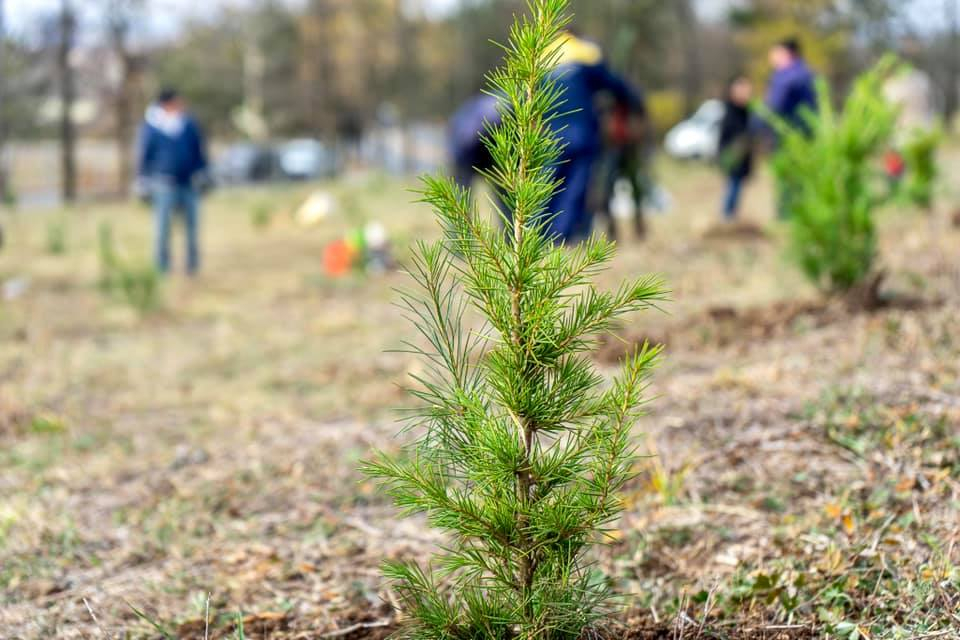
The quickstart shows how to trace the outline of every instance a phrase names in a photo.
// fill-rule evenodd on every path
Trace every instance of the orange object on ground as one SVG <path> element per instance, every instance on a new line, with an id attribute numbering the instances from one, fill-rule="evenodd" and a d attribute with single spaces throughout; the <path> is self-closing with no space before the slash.
<path id="1" fill-rule="evenodd" d="M 323 259 L 323 264 L 325 272 L 329 275 L 334 276 L 341 276 L 350 271 L 359 252 L 344 239 L 339 239 L 328 244 L 324 250 Z"/>
<path id="2" fill-rule="evenodd" d="M 905 163 L 901 154 L 894 150 L 888 150 L 884 156 L 884 166 L 887 176 L 891 178 L 898 179 L 902 177 L 905 169 Z"/>

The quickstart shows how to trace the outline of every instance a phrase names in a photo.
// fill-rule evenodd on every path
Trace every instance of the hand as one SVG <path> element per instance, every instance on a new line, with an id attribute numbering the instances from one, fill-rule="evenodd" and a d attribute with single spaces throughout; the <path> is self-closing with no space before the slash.
<path id="1" fill-rule="evenodd" d="M 152 191 L 149 179 L 144 176 L 139 176 L 135 181 L 133 187 L 133 192 L 136 198 L 145 203 L 149 203 L 152 197 Z"/>
<path id="2" fill-rule="evenodd" d="M 215 186 L 215 183 L 212 177 L 208 171 L 201 171 L 193 178 L 193 185 L 200 195 L 204 195 L 212 191 Z"/>

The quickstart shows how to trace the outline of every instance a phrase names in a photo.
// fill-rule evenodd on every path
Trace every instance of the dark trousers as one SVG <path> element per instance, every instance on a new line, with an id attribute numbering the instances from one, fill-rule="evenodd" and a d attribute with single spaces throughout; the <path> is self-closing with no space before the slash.
<path id="1" fill-rule="evenodd" d="M 728 177 L 728 182 L 726 195 L 724 201 L 723 215 L 726 220 L 734 220 L 737 216 L 745 177 L 738 174 L 730 174 Z"/>

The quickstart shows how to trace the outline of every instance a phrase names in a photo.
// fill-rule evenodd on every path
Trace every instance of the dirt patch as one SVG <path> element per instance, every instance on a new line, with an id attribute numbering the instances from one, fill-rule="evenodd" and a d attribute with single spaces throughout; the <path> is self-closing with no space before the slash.
<path id="1" fill-rule="evenodd" d="M 703 239 L 709 241 L 765 241 L 769 240 L 769 236 L 763 228 L 755 224 L 748 222 L 734 222 L 732 223 L 724 223 L 712 226 L 705 231 L 703 235 Z"/>
<path id="2" fill-rule="evenodd" d="M 693 638 L 735 640 L 807 640 L 817 637 L 812 629 L 799 625 L 778 625 L 738 628 L 714 628 L 708 625 L 701 626 L 694 623 L 689 623 L 684 627 L 680 628 L 668 625 L 632 627 L 628 629 L 621 635 L 609 636 L 609 640 L 675 640 L 679 638 Z"/>
<path id="3" fill-rule="evenodd" d="M 594 629 L 584 633 L 583 640 L 675 640 L 679 638 L 693 638 L 735 640 L 807 640 L 817 637 L 813 628 L 805 625 L 777 625 L 746 621 L 738 625 L 727 622 L 719 624 L 693 619 L 688 612 L 667 621 L 653 621 L 647 616 L 611 623 L 606 628 Z M 249 637 L 268 637 L 278 640 L 306 639 L 313 640 L 385 640 L 403 629 L 394 617 L 376 619 L 369 615 L 358 614 L 359 621 L 346 624 L 335 630 L 314 634 L 290 630 L 286 625 L 288 618 L 279 619 L 280 614 L 247 615 L 244 619 L 244 632 Z M 203 619 L 180 625 L 176 636 L 182 640 L 202 640 L 207 637 L 217 640 L 236 637 L 237 626 L 233 625 L 216 631 L 207 631 Z"/>
<path id="4" fill-rule="evenodd" d="M 627 353 L 646 342 L 668 346 L 681 345 L 689 348 L 700 347 L 724 348 L 733 345 L 765 341 L 846 321 L 859 314 L 868 314 L 889 311 L 915 311 L 940 307 L 943 300 L 926 300 L 916 297 L 897 295 L 877 298 L 877 303 L 852 309 L 847 300 L 821 301 L 783 301 L 765 306 L 740 309 L 730 306 L 715 306 L 657 331 L 638 334 L 624 332 L 602 337 L 596 353 L 598 361 L 610 364 L 617 363 Z"/>
<path id="5" fill-rule="evenodd" d="M 714 625 L 709 622 L 695 620 L 686 613 L 668 621 L 655 621 L 644 618 L 613 622 L 606 628 L 592 630 L 584 633 L 583 640 L 675 640 L 679 638 L 692 638 L 738 640 L 807 640 L 817 637 L 813 629 L 805 625 L 772 625 L 745 621 L 739 626 L 730 624 Z M 313 636 L 296 635 L 290 636 L 275 632 L 270 637 L 280 639 L 291 637 L 325 640 L 343 639 L 350 640 L 384 640 L 399 631 L 402 627 L 393 619 L 382 619 L 350 624 L 340 629 Z M 225 631 L 220 634 L 209 636 L 213 638 L 233 637 Z M 200 635 L 178 636 L 185 639 L 202 638 L 202 628 Z"/>
<path id="6" fill-rule="evenodd" d="M 8 398 L 0 397 L 0 438 L 15 436 L 20 434 L 27 430 L 32 420 L 31 413 Z"/>

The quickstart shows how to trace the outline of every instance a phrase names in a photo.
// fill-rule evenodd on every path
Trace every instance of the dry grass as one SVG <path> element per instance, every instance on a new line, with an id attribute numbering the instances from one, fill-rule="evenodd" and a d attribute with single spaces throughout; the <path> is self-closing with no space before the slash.
<path id="1" fill-rule="evenodd" d="M 390 447 L 392 409 L 407 401 L 399 387 L 417 363 L 387 350 L 412 333 L 392 305 L 402 274 L 329 280 L 322 274 L 322 246 L 358 221 L 377 218 L 388 226 L 401 259 L 411 239 L 436 233 L 430 216 L 399 183 L 367 175 L 327 186 L 341 196 L 342 214 L 311 230 L 297 227 L 288 215 L 306 188 L 249 190 L 217 194 L 205 210 L 205 272 L 196 282 L 173 277 L 164 286 L 162 308 L 144 316 L 97 291 L 96 231 L 108 219 L 119 247 L 135 257 L 149 254 L 149 216 L 134 206 L 102 206 L 67 212 L 66 253 L 52 256 L 44 250 L 48 214 L 4 219 L 9 244 L 0 257 L 0 279 L 28 278 L 28 291 L 0 307 L 0 637 L 51 638 L 158 635 L 126 602 L 178 637 L 203 637 L 208 615 L 213 634 L 232 634 L 238 610 L 246 614 L 246 637 L 309 638 L 388 617 L 377 566 L 384 557 L 418 555 L 439 541 L 421 522 L 396 519 L 390 506 L 354 470 L 372 443 Z M 674 290 L 668 316 L 645 316 L 623 330 L 626 337 L 667 336 L 668 357 L 657 377 L 651 413 L 638 429 L 658 456 L 633 485 L 616 543 L 599 558 L 628 600 L 635 635 L 647 628 L 675 637 L 731 637 L 750 628 L 755 638 L 863 630 L 871 638 L 941 632 L 957 612 L 960 401 L 960 232 L 949 228 L 946 209 L 930 220 L 915 212 L 890 211 L 881 224 L 891 289 L 930 303 L 865 315 L 774 312 L 789 301 L 812 302 L 814 294 L 780 255 L 781 229 L 768 226 L 766 237 L 708 234 L 719 200 L 720 180 L 704 167 L 665 167 L 664 180 L 676 198 L 674 213 L 654 219 L 648 244 L 624 247 L 607 281 L 629 273 L 659 271 Z M 768 225 L 770 187 L 762 179 L 750 189 L 747 211 L 755 224 Z M 268 227 L 252 223 L 254 210 L 271 207 Z M 354 635 L 383 630 L 358 626 Z"/>

